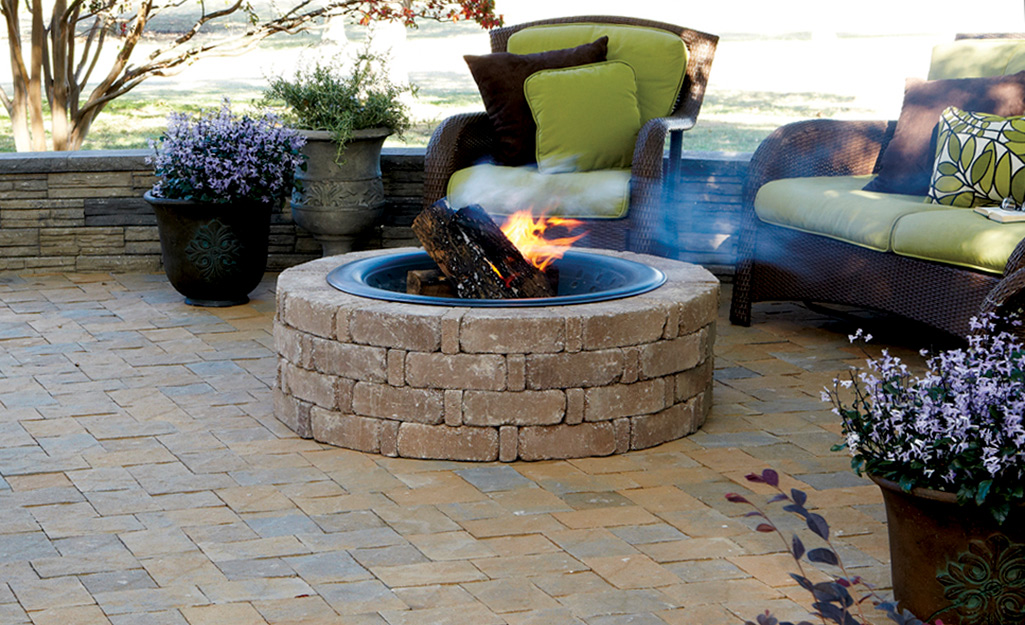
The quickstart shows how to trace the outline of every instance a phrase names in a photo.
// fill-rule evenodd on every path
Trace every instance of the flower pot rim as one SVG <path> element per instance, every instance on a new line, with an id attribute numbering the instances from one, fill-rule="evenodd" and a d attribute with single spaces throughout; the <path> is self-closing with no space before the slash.
<path id="1" fill-rule="evenodd" d="M 143 192 L 143 199 L 150 204 L 187 208 L 195 207 L 199 208 L 222 207 L 236 207 L 240 205 L 244 205 L 261 206 L 268 205 L 273 209 L 278 203 L 274 201 L 268 203 L 255 199 L 242 199 L 220 202 L 206 202 L 188 199 L 166 198 L 158 196 L 154 196 L 151 189 Z M 283 202 L 284 198 L 280 201 Z"/>
<path id="2" fill-rule="evenodd" d="M 914 487 L 910 492 L 903 490 L 897 482 L 870 474 L 866 474 L 867 477 L 881 488 L 902 494 L 909 495 L 926 499 L 951 503 L 957 503 L 957 498 L 954 493 L 921 487 Z"/>
<path id="3" fill-rule="evenodd" d="M 353 130 L 348 141 L 357 140 L 373 140 L 387 137 L 394 134 L 394 130 L 388 127 L 376 127 L 367 129 Z M 313 130 L 297 128 L 296 131 L 307 139 L 307 141 L 333 141 L 333 135 L 332 131 L 324 130 Z"/>

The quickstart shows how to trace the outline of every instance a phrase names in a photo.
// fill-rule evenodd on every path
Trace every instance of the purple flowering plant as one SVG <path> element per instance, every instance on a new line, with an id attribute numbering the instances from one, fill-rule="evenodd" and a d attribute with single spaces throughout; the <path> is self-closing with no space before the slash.
<path id="1" fill-rule="evenodd" d="M 285 126 L 275 114 L 266 112 L 256 117 L 232 113 L 229 100 L 225 98 L 220 109 L 203 110 L 195 115 L 176 113 L 169 114 L 167 131 L 158 139 L 150 143 L 157 153 L 150 160 L 159 179 L 151 192 L 155 197 L 210 203 L 230 203 L 244 201 L 278 204 L 292 192 L 297 168 L 305 167 L 305 158 L 301 152 L 305 138 Z"/>
<path id="2" fill-rule="evenodd" d="M 944 351 L 926 360 L 927 370 L 922 376 L 913 375 L 907 365 L 884 349 L 881 358 L 867 360 L 868 371 L 852 369 L 847 379 L 838 379 L 823 392 L 823 400 L 833 403 L 833 412 L 841 416 L 844 441 L 833 449 L 847 448 L 852 456 L 852 469 L 895 482 L 905 491 L 918 487 L 954 493 L 961 505 L 977 505 L 1002 524 L 1013 506 L 1025 500 L 1025 425 L 1025 348 L 1019 338 L 1000 326 L 993 315 L 971 319 L 972 333 L 965 348 Z M 872 338 L 859 332 L 850 341 Z"/>

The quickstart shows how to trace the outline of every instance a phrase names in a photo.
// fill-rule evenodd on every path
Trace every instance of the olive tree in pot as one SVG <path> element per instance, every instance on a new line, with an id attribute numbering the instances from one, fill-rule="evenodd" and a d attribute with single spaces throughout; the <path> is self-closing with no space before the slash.
<path id="1" fill-rule="evenodd" d="M 324 256 L 330 256 L 350 251 L 359 236 L 379 219 L 385 203 L 379 156 L 385 139 L 393 133 L 401 133 L 411 126 L 407 105 L 401 98 L 412 87 L 392 83 L 385 70 L 385 58 L 371 51 L 368 45 L 358 52 L 348 71 L 340 71 L 319 62 L 311 68 L 300 68 L 291 78 L 279 77 L 272 80 L 263 100 L 266 104 L 284 106 L 283 117 L 306 137 L 307 168 L 297 174 L 299 181 L 292 200 L 292 212 L 295 222 L 313 235 L 322 244 Z"/>
<path id="2" fill-rule="evenodd" d="M 150 159 L 159 182 L 143 196 L 156 213 L 164 270 L 170 282 L 190 305 L 219 307 L 243 304 L 262 278 L 266 266 L 271 211 L 279 209 L 292 190 L 295 172 L 301 169 L 305 158 L 301 152 L 305 139 L 296 132 L 283 126 L 278 116 L 268 112 L 256 117 L 234 115 L 226 99 L 219 111 L 209 110 L 190 116 L 180 113 L 170 114 L 166 132 L 151 144 L 156 154 Z"/>

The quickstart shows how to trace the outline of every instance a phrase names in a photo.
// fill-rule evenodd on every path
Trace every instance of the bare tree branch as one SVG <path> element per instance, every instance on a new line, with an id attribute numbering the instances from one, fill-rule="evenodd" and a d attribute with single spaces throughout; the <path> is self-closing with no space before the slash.
<path id="1" fill-rule="evenodd" d="M 363 24 L 375 20 L 399 21 L 412 25 L 416 19 L 474 19 L 484 26 L 500 25 L 501 17 L 494 14 L 494 0 L 323 0 L 323 5 L 315 5 L 313 0 L 293 0 L 283 13 L 269 19 L 260 19 L 246 0 L 230 0 L 227 6 L 209 12 L 203 3 L 191 26 L 169 43 L 150 52 L 140 66 L 131 61 L 152 19 L 166 10 L 182 8 L 195 0 L 27 0 L 26 7 L 32 19 L 30 57 L 26 64 L 21 31 L 19 0 L 0 0 L 0 9 L 7 26 L 9 56 L 14 86 L 9 94 L 0 87 L 0 101 L 11 116 L 17 150 L 45 148 L 41 104 L 44 93 L 51 106 L 53 147 L 57 149 L 79 149 L 95 119 L 111 101 L 129 92 L 150 77 L 173 75 L 201 57 L 244 53 L 274 34 L 300 32 L 316 21 L 342 15 L 358 17 Z M 213 25 L 230 23 L 233 15 L 246 16 L 251 23 L 242 33 L 206 35 Z M 116 39 L 121 47 L 111 62 L 102 54 L 106 43 Z M 49 24 L 43 24 L 42 2 L 53 1 Z M 104 77 L 85 95 L 92 75 L 101 70 Z"/>

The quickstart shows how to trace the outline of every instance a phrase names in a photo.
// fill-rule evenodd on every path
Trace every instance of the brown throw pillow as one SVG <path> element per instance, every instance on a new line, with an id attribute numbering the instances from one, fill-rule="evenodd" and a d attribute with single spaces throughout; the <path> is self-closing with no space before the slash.
<path id="1" fill-rule="evenodd" d="M 928 193 L 935 156 L 935 130 L 943 110 L 950 106 L 966 110 L 985 112 L 1004 117 L 1025 115 L 1025 71 L 1013 75 L 983 78 L 969 78 L 926 81 L 919 79 L 907 79 L 903 105 L 894 136 L 882 154 L 878 176 L 863 188 L 864 190 L 924 196 Z"/>
<path id="2" fill-rule="evenodd" d="M 501 52 L 478 56 L 463 56 L 480 91 L 485 108 L 497 134 L 498 150 L 495 156 L 499 164 L 515 166 L 533 163 L 535 159 L 536 127 L 523 90 L 523 84 L 527 77 L 540 70 L 564 68 L 606 61 L 608 37 L 604 36 L 593 42 L 576 47 L 523 55 Z"/>

